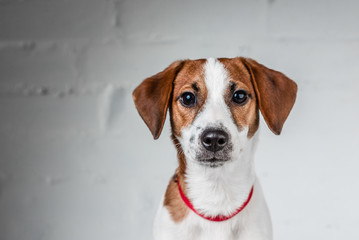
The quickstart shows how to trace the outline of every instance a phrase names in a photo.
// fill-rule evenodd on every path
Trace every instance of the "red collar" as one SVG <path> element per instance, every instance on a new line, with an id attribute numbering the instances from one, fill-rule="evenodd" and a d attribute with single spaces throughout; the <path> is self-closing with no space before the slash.
<path id="1" fill-rule="evenodd" d="M 195 213 L 201 217 L 210 221 L 220 222 L 223 221 L 227 220 L 233 217 L 242 211 L 247 205 L 251 199 L 253 192 L 253 185 L 252 187 L 249 194 L 247 199 L 235 212 L 228 216 L 218 215 L 214 217 L 209 217 L 205 216 L 197 211 L 198 210 L 195 210 L 189 199 L 186 197 L 182 190 L 178 179 L 176 175 L 173 178 L 176 183 L 177 181 L 178 188 L 182 199 L 187 206 Z"/>

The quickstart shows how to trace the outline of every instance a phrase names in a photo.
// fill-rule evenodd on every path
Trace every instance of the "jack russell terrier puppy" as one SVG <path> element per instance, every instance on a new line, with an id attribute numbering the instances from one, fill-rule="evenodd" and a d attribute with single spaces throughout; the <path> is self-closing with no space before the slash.
<path id="1" fill-rule="evenodd" d="M 160 73 L 146 79 L 134 90 L 133 97 L 137 110 L 156 140 L 160 136 L 168 108 L 172 132 L 172 140 L 177 150 L 178 167 L 168 186 L 154 223 L 154 236 L 156 240 L 265 240 L 272 239 L 272 229 L 270 216 L 260 184 L 256 177 L 253 158 L 257 143 L 259 122 L 259 109 L 271 131 L 279 135 L 296 99 L 297 84 L 281 73 L 268 68 L 251 59 L 239 57 L 234 59 L 225 58 L 176 61 Z"/>

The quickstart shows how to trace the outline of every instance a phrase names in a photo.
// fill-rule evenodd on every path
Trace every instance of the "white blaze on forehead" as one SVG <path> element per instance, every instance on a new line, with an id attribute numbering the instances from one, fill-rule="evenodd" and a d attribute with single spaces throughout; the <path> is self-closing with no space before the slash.
<path id="1" fill-rule="evenodd" d="M 226 125 L 230 124 L 231 118 L 231 114 L 225 102 L 224 95 L 229 82 L 228 73 L 223 64 L 216 59 L 209 58 L 206 63 L 204 67 L 205 73 L 205 81 L 206 87 L 208 92 L 206 102 L 202 113 L 200 117 L 202 118 L 202 122 L 208 124 L 218 124 L 218 123 Z"/>
<path id="2" fill-rule="evenodd" d="M 207 88 L 208 94 L 208 100 L 213 100 L 217 101 L 223 99 L 223 97 L 225 90 L 226 86 L 228 86 L 228 74 L 223 64 L 216 59 L 212 58 L 208 58 L 205 67 L 205 83 Z"/>

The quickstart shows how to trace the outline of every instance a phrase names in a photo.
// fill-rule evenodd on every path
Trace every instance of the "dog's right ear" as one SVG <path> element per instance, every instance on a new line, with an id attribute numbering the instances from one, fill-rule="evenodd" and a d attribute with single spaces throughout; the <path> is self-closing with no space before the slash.
<path id="1" fill-rule="evenodd" d="M 133 92 L 133 98 L 136 107 L 140 115 L 150 130 L 155 140 L 160 136 L 165 120 L 168 106 L 172 92 L 173 86 L 173 82 L 184 63 L 184 61 L 177 61 L 168 66 L 164 71 L 160 72 L 155 75 L 144 80 Z"/>

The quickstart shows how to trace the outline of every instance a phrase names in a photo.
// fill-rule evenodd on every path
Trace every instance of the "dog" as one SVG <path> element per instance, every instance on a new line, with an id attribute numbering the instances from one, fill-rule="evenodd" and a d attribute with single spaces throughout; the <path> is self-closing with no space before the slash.
<path id="1" fill-rule="evenodd" d="M 269 211 L 259 182 L 255 173 L 253 158 L 257 143 L 260 118 L 259 111 L 273 134 L 279 135 L 296 99 L 297 87 L 296 83 L 280 72 L 268 68 L 249 58 L 238 57 L 234 58 L 215 58 L 175 61 L 161 72 L 144 80 L 133 92 L 133 97 L 137 110 L 156 140 L 161 135 L 168 108 L 172 133 L 171 137 L 177 151 L 178 167 L 170 181 L 155 219 L 154 226 L 154 239 L 159 240 L 264 240 L 272 239 L 272 226 Z"/>

